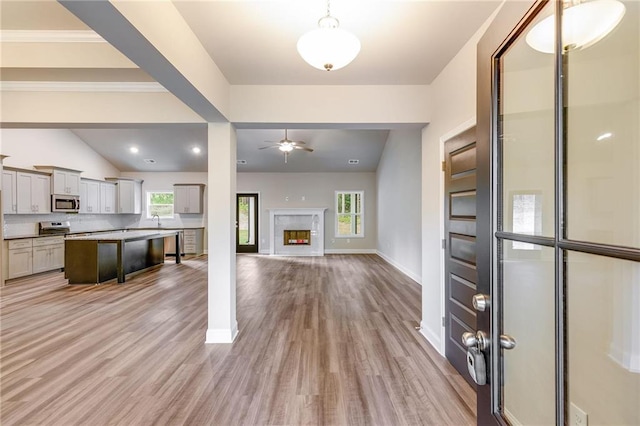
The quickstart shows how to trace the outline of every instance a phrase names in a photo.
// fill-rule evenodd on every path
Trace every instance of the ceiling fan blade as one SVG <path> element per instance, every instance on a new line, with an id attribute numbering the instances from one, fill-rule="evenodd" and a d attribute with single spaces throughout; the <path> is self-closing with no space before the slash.
<path id="1" fill-rule="evenodd" d="M 294 148 L 300 150 L 304 150 L 308 152 L 313 152 L 314 150 L 310 148 L 306 147 L 298 146 L 294 146 Z"/>
<path id="2" fill-rule="evenodd" d="M 307 144 L 303 141 L 290 141 L 291 144 L 296 145 L 302 145 Z"/>
<path id="3" fill-rule="evenodd" d="M 261 147 L 257 149 L 262 150 L 270 148 L 278 148 L 281 146 L 277 145 L 270 145 L 272 146 Z"/>

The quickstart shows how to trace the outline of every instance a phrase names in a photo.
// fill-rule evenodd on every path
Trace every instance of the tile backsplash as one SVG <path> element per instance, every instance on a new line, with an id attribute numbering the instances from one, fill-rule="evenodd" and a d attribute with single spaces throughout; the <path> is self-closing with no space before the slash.
<path id="1" fill-rule="evenodd" d="M 120 229 L 137 226 L 140 221 L 140 215 L 99 215 L 52 213 L 53 214 L 34 215 L 30 214 L 26 215 L 4 215 L 4 234 L 5 238 L 9 237 L 38 235 L 39 229 L 39 223 L 43 221 L 50 221 L 54 222 L 69 221 L 72 233 L 79 232 L 89 232 L 116 229 Z"/>

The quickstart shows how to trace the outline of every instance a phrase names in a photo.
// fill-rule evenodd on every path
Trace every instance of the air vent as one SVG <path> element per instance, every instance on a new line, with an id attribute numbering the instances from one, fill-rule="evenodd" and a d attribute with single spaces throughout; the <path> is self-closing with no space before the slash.
<path id="1" fill-rule="evenodd" d="M 247 164 L 247 160 L 237 160 L 237 164 L 239 165 L 243 165 Z"/>
<path id="2" fill-rule="evenodd" d="M 156 160 L 152 159 L 143 159 L 144 162 L 150 164 L 155 164 L 156 162 Z"/>
<path id="3" fill-rule="evenodd" d="M 354 165 L 359 164 L 359 160 L 357 159 L 349 159 L 348 162 L 349 165 Z"/>

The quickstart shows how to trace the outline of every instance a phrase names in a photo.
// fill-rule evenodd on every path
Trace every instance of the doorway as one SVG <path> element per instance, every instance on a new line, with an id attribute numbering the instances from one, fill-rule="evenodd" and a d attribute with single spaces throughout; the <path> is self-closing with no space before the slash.
<path id="1" fill-rule="evenodd" d="M 559 29 L 570 15 L 562 2 L 506 2 L 478 46 L 478 184 L 477 239 L 478 290 L 474 298 L 478 329 L 465 337 L 465 344 L 480 357 L 474 359 L 486 368 L 486 385 L 477 386 L 478 424 L 564 424 L 571 423 L 594 424 L 640 424 L 640 278 L 640 114 L 640 88 L 638 77 L 640 70 L 640 3 L 622 0 L 626 12 L 611 32 L 583 47 L 556 38 L 549 54 L 529 39 L 533 29 L 549 17 Z"/>
<path id="2" fill-rule="evenodd" d="M 255 193 L 238 193 L 236 199 L 236 253 L 259 253 L 259 246 L 258 242 L 259 238 L 259 209 L 258 204 L 259 194 Z"/>

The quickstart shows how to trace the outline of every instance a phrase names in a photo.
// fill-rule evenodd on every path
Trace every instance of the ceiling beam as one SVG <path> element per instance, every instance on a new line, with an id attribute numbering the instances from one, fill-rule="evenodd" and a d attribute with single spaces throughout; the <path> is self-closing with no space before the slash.
<path id="1" fill-rule="evenodd" d="M 208 122 L 222 122 L 227 121 L 229 105 L 229 84 L 174 6 L 171 2 L 149 2 L 73 0 L 58 0 L 61 4 L 171 92 L 200 116 Z"/>

